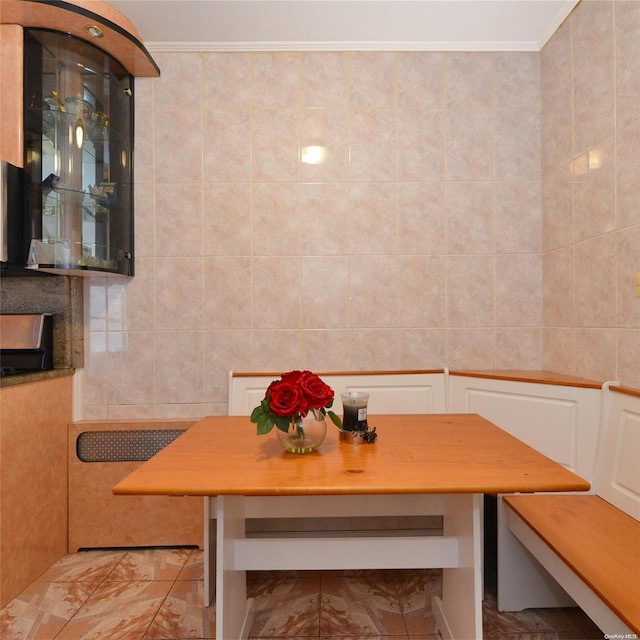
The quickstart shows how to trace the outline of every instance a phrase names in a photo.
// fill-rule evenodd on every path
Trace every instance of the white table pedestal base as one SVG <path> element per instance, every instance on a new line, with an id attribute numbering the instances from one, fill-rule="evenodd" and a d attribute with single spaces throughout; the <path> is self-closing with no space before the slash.
<path id="1" fill-rule="evenodd" d="M 446 494 L 438 497 L 444 502 L 443 536 L 394 536 L 390 530 L 371 537 L 341 537 L 245 538 L 246 499 L 241 496 L 221 496 L 205 499 L 205 605 L 209 606 L 215 594 L 216 606 L 216 637 L 225 640 L 248 638 L 253 616 L 253 600 L 246 597 L 246 570 L 410 569 L 443 568 L 442 598 L 433 597 L 432 606 L 439 631 L 445 640 L 482 640 L 482 494 Z M 394 496 L 398 500 L 415 500 L 415 496 Z M 321 496 L 322 503 L 326 508 L 327 496 Z M 304 500 L 312 502 L 316 496 L 308 496 Z M 287 501 L 286 496 L 277 499 Z"/>

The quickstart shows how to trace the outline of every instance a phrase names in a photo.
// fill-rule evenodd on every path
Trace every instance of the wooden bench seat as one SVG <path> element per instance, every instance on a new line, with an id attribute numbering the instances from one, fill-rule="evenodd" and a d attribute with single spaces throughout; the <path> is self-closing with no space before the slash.
<path id="1" fill-rule="evenodd" d="M 640 467 L 637 460 L 640 447 L 640 391 L 613 386 L 606 390 L 604 421 L 598 454 L 598 467 L 595 491 L 585 494 L 538 495 L 534 494 L 501 496 L 499 503 L 498 545 L 503 549 L 499 556 L 498 581 L 498 610 L 511 611 L 527 608 L 579 605 L 609 638 L 637 637 L 640 633 Z"/>
<path id="2" fill-rule="evenodd" d="M 527 495 L 523 496 L 505 496 L 504 501 L 562 560 L 576 574 L 581 578 L 598 597 L 636 632 L 640 634 L 640 522 L 596 495 Z"/>

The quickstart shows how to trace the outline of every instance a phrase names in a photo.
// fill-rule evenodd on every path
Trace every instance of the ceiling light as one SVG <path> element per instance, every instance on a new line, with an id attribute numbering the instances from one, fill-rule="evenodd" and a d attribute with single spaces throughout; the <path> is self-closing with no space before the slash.
<path id="1" fill-rule="evenodd" d="M 100 38 L 104 36 L 104 33 L 102 29 L 96 25 L 87 25 L 85 28 L 88 33 L 93 37 Z"/>

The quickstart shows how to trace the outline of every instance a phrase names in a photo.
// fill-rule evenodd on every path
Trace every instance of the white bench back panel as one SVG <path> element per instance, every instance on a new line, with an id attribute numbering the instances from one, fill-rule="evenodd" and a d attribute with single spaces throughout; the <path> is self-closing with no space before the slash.
<path id="1" fill-rule="evenodd" d="M 462 376 L 451 375 L 451 411 L 455 413 L 462 412 L 477 413 L 592 483 L 595 479 L 597 450 L 601 421 L 601 389 L 586 388 Z"/>
<path id="2" fill-rule="evenodd" d="M 612 389 L 610 396 L 610 415 L 602 455 L 602 469 L 597 488 L 597 494 L 636 519 L 640 521 L 640 397 L 619 393 Z"/>
<path id="3" fill-rule="evenodd" d="M 364 391 L 369 393 L 368 414 L 373 415 L 377 414 L 446 413 L 445 377 L 443 372 L 425 373 L 391 373 L 373 374 L 342 374 L 320 375 L 324 382 L 334 390 L 335 394 L 333 409 L 339 416 L 343 412 L 339 394 L 345 391 Z M 230 371 L 229 378 L 228 415 L 250 415 L 252 411 L 261 401 L 269 384 L 279 377 L 270 375 L 242 376 L 235 376 Z"/>

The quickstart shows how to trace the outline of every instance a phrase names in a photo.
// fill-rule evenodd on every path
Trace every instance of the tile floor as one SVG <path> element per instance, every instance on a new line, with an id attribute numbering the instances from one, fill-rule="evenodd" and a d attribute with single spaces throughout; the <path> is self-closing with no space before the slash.
<path id="1" fill-rule="evenodd" d="M 203 553 L 198 550 L 180 548 L 157 549 L 97 550 L 83 551 L 64 557 L 0 611 L 0 639 L 7 640 L 163 640 L 207 639 L 215 637 L 215 610 L 201 606 L 203 586 Z M 252 572 L 246 577 L 249 595 L 256 598 L 256 613 L 249 637 L 264 639 L 308 640 L 312 638 L 351 640 L 439 640 L 429 605 L 432 594 L 440 591 L 440 570 L 397 571 L 303 572 Z M 484 615 L 485 639 L 490 640 L 581 640 L 604 637 L 580 609 L 530 610 L 515 614 L 499 614 L 495 606 L 495 590 L 487 579 Z"/>

